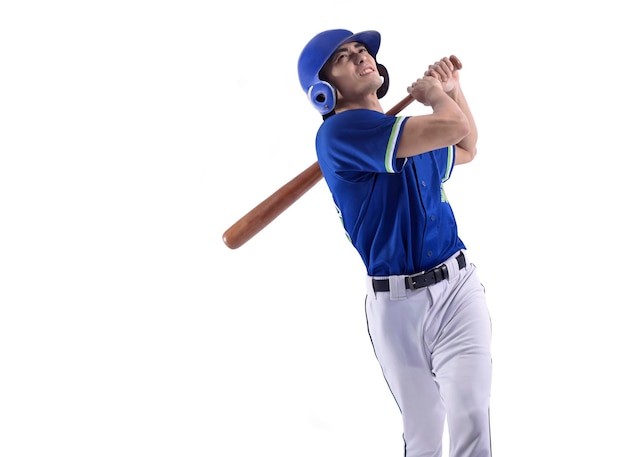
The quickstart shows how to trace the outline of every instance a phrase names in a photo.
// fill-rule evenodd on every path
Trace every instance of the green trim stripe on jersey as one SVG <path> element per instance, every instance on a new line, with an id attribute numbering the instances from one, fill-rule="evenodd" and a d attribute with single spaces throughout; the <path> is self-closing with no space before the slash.
<path id="1" fill-rule="evenodd" d="M 392 129 L 387 146 L 385 158 L 385 168 L 388 173 L 396 173 L 394 166 L 393 167 L 394 153 L 399 138 L 400 128 L 406 116 L 397 117 L 397 118 Z"/>

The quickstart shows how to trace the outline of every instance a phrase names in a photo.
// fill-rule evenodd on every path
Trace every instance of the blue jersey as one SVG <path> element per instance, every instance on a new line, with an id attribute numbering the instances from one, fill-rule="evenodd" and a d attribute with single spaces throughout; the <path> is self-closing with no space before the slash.
<path id="1" fill-rule="evenodd" d="M 407 117 L 395 117 L 367 109 L 356 109 L 333 115 L 324 121 L 317 132 L 316 147 L 319 164 L 338 211 L 348 238 L 359 253 L 370 276 L 406 275 L 429 269 L 443 262 L 465 246 L 458 236 L 456 221 L 443 189 L 443 183 L 448 180 L 453 169 L 455 148 L 451 146 L 407 158 L 396 158 L 397 148 Z"/>

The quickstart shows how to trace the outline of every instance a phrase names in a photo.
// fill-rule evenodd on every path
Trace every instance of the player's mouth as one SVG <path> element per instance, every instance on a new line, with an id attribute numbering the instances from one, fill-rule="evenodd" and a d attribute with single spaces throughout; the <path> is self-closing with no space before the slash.
<path id="1" fill-rule="evenodd" d="M 374 68 L 369 66 L 367 67 L 365 67 L 359 74 L 359 76 L 364 76 L 374 72 L 376 70 L 372 69 Z"/>

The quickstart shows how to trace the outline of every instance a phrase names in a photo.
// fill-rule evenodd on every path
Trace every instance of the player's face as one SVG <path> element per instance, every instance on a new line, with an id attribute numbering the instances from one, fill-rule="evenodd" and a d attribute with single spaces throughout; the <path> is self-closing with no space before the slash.
<path id="1" fill-rule="evenodd" d="M 375 60 L 369 53 L 363 44 L 356 42 L 351 42 L 340 46 L 330 58 L 322 70 L 322 74 L 334 85 L 343 97 L 352 99 L 362 97 L 376 92 L 383 82 L 378 72 Z"/>

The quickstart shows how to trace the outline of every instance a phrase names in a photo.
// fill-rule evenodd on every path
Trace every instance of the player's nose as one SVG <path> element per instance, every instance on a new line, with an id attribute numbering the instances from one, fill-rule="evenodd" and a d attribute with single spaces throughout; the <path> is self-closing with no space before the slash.
<path id="1" fill-rule="evenodd" d="M 352 52 L 350 56 L 351 59 L 354 63 L 359 64 L 363 62 L 364 62 L 365 58 L 364 59 L 364 54 L 359 52 Z"/>

